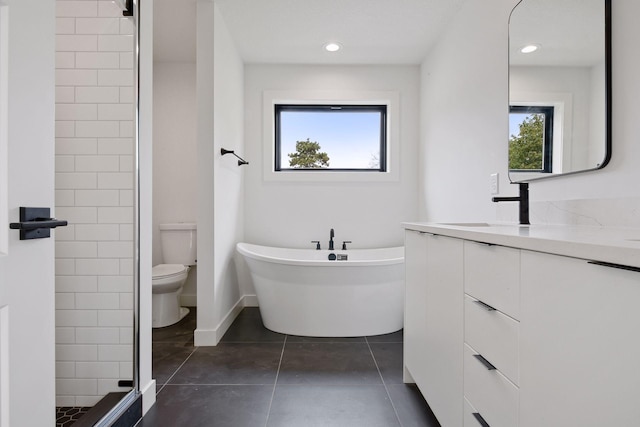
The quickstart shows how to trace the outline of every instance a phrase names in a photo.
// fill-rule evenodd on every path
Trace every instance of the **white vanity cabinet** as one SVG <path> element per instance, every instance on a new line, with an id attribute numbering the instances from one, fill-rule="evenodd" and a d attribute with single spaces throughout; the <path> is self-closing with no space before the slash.
<path id="1" fill-rule="evenodd" d="M 463 246 L 462 240 L 407 230 L 405 240 L 406 294 L 404 342 L 405 368 L 414 380 L 436 416 L 443 426 L 462 426 L 463 404 L 461 397 L 463 392 L 463 374 L 462 370 L 463 346 Z"/>
<path id="2" fill-rule="evenodd" d="M 427 299 L 426 272 L 427 244 L 427 234 L 414 231 L 407 231 L 405 235 L 405 302 L 404 343 L 403 354 L 405 370 L 408 370 L 411 377 L 407 381 L 412 381 L 419 385 L 426 384 L 426 375 L 427 343 L 425 338 L 427 324 L 425 307 Z"/>
<path id="3" fill-rule="evenodd" d="M 640 272 L 589 264 L 586 260 L 526 251 L 522 251 L 521 314 L 520 360 L 521 366 L 520 427 L 559 426 L 639 426 L 640 420 Z"/>
<path id="4" fill-rule="evenodd" d="M 640 242 L 640 230 L 613 230 L 574 227 L 530 226 L 462 227 L 426 224 L 407 224 L 406 229 L 406 258 L 405 369 L 416 383 L 443 427 L 561 427 L 640 426 Z"/>

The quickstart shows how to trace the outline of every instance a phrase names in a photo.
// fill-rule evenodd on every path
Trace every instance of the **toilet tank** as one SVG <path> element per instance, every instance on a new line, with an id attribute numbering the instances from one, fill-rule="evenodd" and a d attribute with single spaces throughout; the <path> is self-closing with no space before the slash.
<path id="1" fill-rule="evenodd" d="M 181 264 L 190 266 L 196 264 L 196 250 L 197 246 L 196 227 L 196 223 L 172 223 L 168 224 L 160 224 L 160 235 L 163 258 L 165 264 Z"/>

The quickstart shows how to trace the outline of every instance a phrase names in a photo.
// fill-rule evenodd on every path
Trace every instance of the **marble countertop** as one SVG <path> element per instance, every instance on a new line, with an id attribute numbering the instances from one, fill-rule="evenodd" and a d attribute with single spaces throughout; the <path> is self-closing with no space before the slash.
<path id="1" fill-rule="evenodd" d="M 611 263 L 640 268 L 640 228 L 600 227 L 592 226 L 532 225 L 525 226 L 514 224 L 488 223 L 440 223 L 406 222 L 402 224 L 405 229 L 492 244 L 591 260 Z"/>

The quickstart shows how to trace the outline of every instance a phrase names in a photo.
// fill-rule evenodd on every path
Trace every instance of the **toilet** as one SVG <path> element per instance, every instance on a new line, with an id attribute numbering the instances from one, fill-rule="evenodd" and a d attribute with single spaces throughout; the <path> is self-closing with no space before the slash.
<path id="1" fill-rule="evenodd" d="M 189 273 L 190 267 L 196 265 L 196 223 L 175 223 L 171 224 L 160 224 L 160 236 L 163 258 L 165 263 L 157 265 L 152 268 L 152 328 L 165 327 L 177 323 L 189 313 L 189 309 L 180 305 L 180 295 Z"/>

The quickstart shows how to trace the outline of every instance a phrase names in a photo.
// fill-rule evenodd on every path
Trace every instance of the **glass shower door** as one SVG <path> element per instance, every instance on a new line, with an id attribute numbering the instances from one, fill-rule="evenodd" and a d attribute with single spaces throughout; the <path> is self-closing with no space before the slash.
<path id="1" fill-rule="evenodd" d="M 76 419 L 82 416 L 100 419 L 134 389 L 136 332 L 136 239 L 136 161 L 136 110 L 135 31 L 134 18 L 126 16 L 116 2 L 101 0 L 74 1 L 56 0 L 56 216 L 69 220 L 69 226 L 56 232 L 56 404 L 61 419 Z"/>

